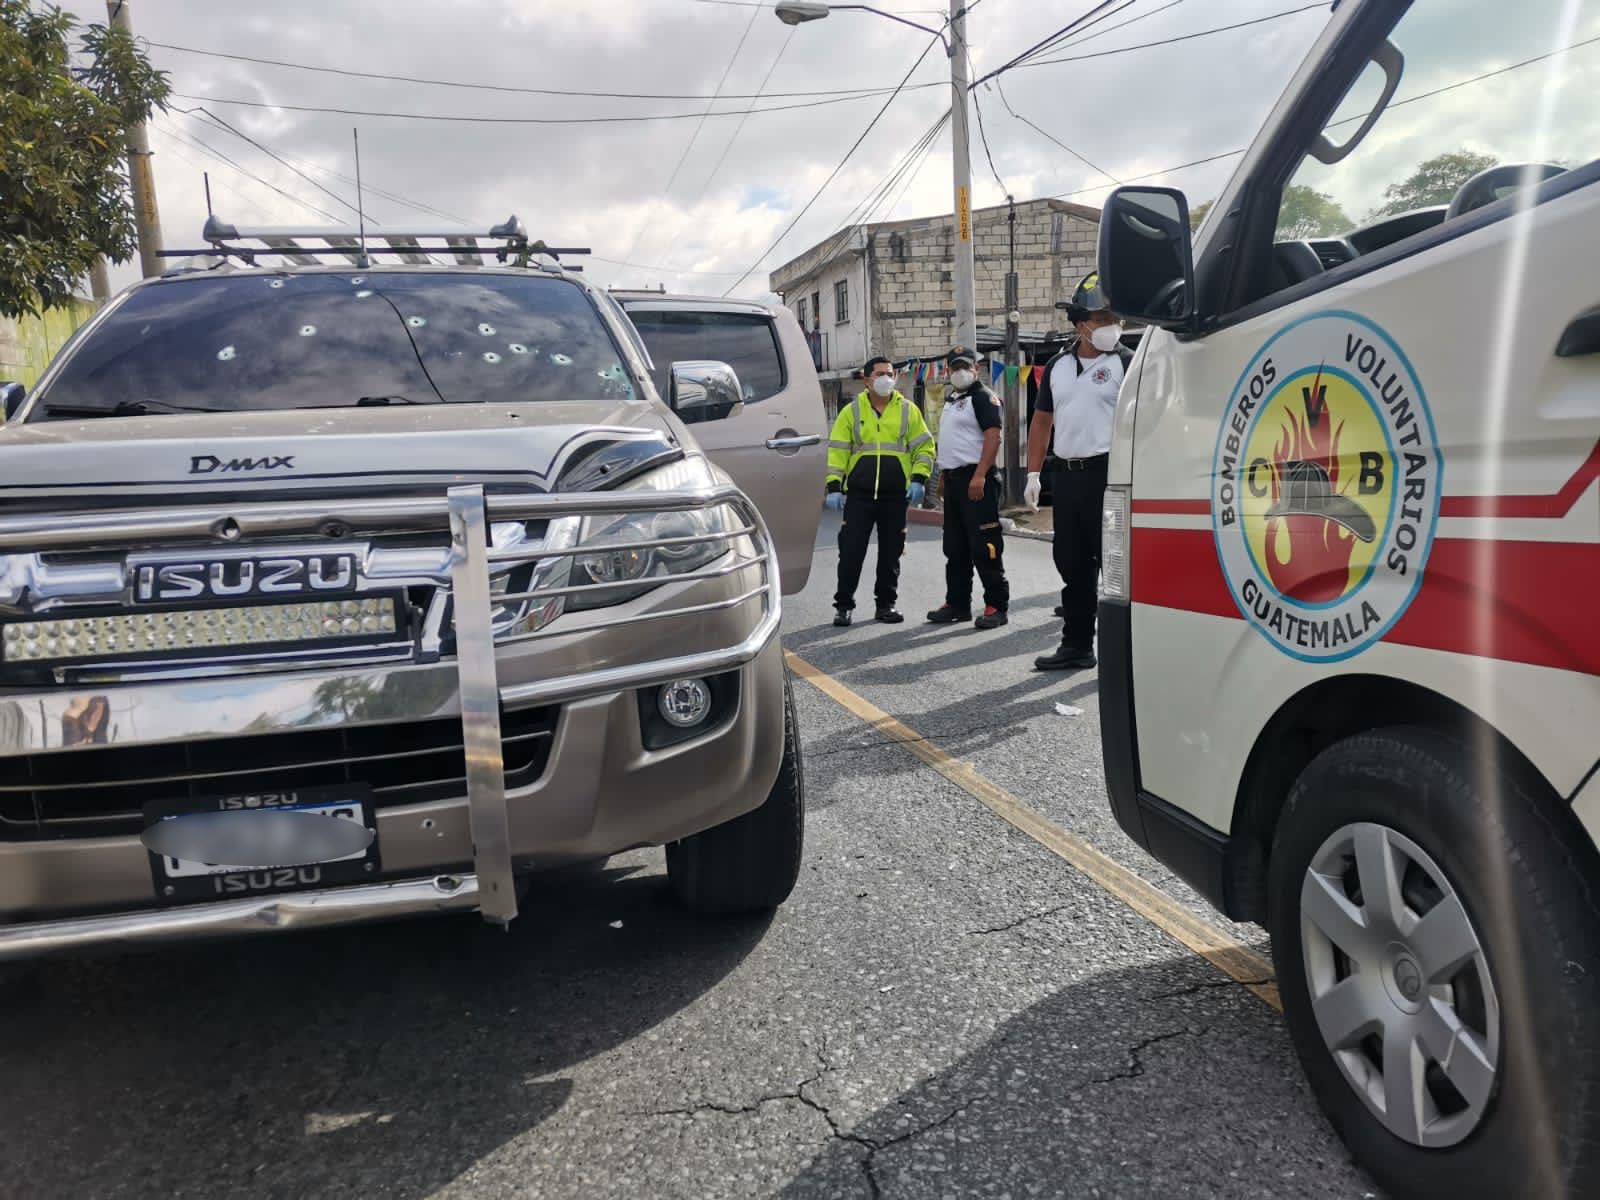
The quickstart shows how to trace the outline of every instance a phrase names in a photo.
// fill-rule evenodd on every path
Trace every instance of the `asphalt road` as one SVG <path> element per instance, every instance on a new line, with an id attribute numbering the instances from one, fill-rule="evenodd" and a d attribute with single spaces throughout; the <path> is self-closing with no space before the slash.
<path id="1" fill-rule="evenodd" d="M 1364 1197 L 1374 1193 L 1328 1129 L 1302 1082 L 1280 1019 L 1268 1006 L 812 686 L 796 683 L 809 804 L 805 869 L 793 899 L 771 919 L 697 922 L 667 900 L 659 851 L 541 881 L 509 934 L 456 918 L 35 966 L 1 991 L 4 1156 L 0 1192 L 9 1196 L 711 1197 L 758 1196 Z M 1013 541 L 1007 548 L 1014 598 L 1012 626 L 989 634 L 916 623 L 942 596 L 937 531 L 913 529 L 902 578 L 907 625 L 832 628 L 833 527 L 824 523 L 811 588 L 787 606 L 786 643 L 794 652 L 1202 914 L 1217 918 L 1119 833 L 1102 794 L 1094 673 L 1036 675 L 1030 659 L 1053 645 L 1056 583 L 1047 544 Z M 1265 954 L 1261 931 L 1240 927 L 1235 935 Z"/>

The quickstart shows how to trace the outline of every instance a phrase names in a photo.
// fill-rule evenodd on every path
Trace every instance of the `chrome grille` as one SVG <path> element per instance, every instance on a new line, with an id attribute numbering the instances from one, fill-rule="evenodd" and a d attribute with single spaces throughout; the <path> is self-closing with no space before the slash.
<path id="1" fill-rule="evenodd" d="M 157 800 L 348 783 L 370 784 L 378 808 L 466 795 L 466 769 L 459 717 L 379 725 L 343 725 L 294 733 L 232 737 L 173 743 L 85 748 L 64 754 L 25 755 L 5 760 L 5 782 L 0 785 L 0 840 L 137 834 L 142 828 L 142 805 Z M 501 735 L 507 788 L 523 787 L 538 781 L 546 767 L 558 709 L 545 707 L 507 711 L 501 716 Z"/>

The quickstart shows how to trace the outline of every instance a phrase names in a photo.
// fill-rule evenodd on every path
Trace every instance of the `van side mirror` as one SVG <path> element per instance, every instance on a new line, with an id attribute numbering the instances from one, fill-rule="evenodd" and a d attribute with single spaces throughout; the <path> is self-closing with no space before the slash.
<path id="1" fill-rule="evenodd" d="M 669 371 L 669 405 L 686 424 L 727 419 L 743 410 L 744 396 L 737 374 L 731 366 L 723 362 L 706 360 L 673 362 Z"/>
<path id="2" fill-rule="evenodd" d="M 26 397 L 26 389 L 22 383 L 11 381 L 0 382 L 0 403 L 3 407 L 4 420 L 9 421 L 21 407 Z"/>
<path id="3" fill-rule="evenodd" d="M 1101 287 L 1112 309 L 1121 316 L 1136 318 L 1164 328 L 1193 328 L 1196 309 L 1192 243 L 1188 206 L 1184 194 L 1176 189 L 1152 187 L 1119 187 L 1111 193 L 1104 208 L 1099 230 L 1098 263 Z"/>

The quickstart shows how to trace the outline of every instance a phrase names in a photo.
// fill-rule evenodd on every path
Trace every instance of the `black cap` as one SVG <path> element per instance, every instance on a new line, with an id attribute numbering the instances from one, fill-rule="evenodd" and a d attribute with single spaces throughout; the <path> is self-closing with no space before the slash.
<path id="1" fill-rule="evenodd" d="M 960 360 L 976 365 L 979 356 L 965 346 L 955 346 L 946 356 L 947 364 L 952 365 Z"/>

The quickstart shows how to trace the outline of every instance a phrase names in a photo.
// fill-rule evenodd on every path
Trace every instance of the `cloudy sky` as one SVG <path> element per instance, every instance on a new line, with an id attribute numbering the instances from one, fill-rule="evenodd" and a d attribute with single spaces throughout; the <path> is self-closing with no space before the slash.
<path id="1" fill-rule="evenodd" d="M 352 218 L 351 128 L 359 126 L 367 213 L 378 227 L 438 223 L 403 200 L 485 226 L 516 212 L 538 238 L 595 249 L 587 270 L 600 282 L 708 292 L 762 293 L 768 271 L 830 234 L 861 209 L 948 106 L 948 62 L 937 48 L 794 230 L 767 253 L 880 109 L 886 97 L 861 93 L 898 84 L 930 39 L 916 30 L 864 13 L 843 12 L 791 30 L 755 0 L 280 0 L 267 4 L 217 0 L 131 0 L 135 29 L 174 84 L 173 110 L 152 124 L 159 197 L 168 246 L 194 245 L 205 214 L 200 172 L 210 171 L 216 211 L 240 223 L 317 224 Z M 1327 19 L 1327 7 L 1302 0 L 1135 0 L 1048 56 L 1072 60 L 1016 69 L 978 93 L 998 184 L 973 127 L 975 203 L 1061 194 L 1097 206 L 1112 181 L 1143 177 L 1185 188 L 1194 203 L 1216 195 L 1236 160 L 1169 169 L 1245 147 Z M 1405 144 L 1317 182 L 1360 210 L 1402 160 L 1453 148 L 1414 134 L 1430 104 L 1455 105 L 1463 119 L 1459 143 L 1490 150 L 1525 135 L 1540 67 L 1412 105 Z M 1408 73 L 1401 96 L 1594 33 L 1595 18 L 1567 20 L 1578 0 L 1528 0 L 1523 20 L 1463 32 L 1477 39 Z M 968 30 L 975 73 L 992 70 L 1096 6 L 1093 0 L 975 0 Z M 950 143 L 946 132 L 871 214 L 880 220 L 950 211 Z M 219 54 L 480 86 L 471 88 L 355 77 L 225 58 Z M 935 0 L 884 0 L 883 6 L 921 23 L 941 23 Z M 1556 59 L 1584 72 L 1593 98 L 1600 47 Z M 301 111 L 310 107 L 502 120 L 446 120 Z M 1246 22 L 1253 24 L 1159 46 L 1113 51 Z M 655 93 L 650 100 L 516 91 Z M 104 19 L 101 5 L 75 0 L 66 6 L 85 19 Z M 527 122 L 620 117 L 659 119 L 586 124 Z M 236 128 L 237 134 L 210 122 L 201 107 Z M 1586 117 L 1580 142 L 1600 130 Z"/>

